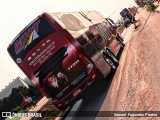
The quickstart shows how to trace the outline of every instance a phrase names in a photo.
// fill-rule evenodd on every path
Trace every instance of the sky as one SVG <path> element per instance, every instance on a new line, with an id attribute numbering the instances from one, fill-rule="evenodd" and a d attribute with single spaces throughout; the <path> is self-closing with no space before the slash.
<path id="1" fill-rule="evenodd" d="M 126 7 L 130 7 L 134 4 L 134 0 L 0 0 L 0 72 L 0 91 L 7 85 L 15 78 L 19 76 L 22 78 L 26 77 L 25 76 L 13 61 L 7 52 L 7 48 L 9 44 L 23 28 L 35 18 L 39 15 L 44 12 L 65 12 L 80 11 L 95 10 L 99 12 L 105 17 L 109 17 L 115 20 L 116 20 L 120 17 L 119 15 L 119 11 Z"/>

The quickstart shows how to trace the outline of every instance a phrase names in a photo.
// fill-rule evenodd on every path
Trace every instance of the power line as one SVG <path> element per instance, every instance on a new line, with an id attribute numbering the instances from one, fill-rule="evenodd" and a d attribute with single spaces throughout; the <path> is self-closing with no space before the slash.
<path id="1" fill-rule="evenodd" d="M 124 0 L 115 10 L 108 16 L 111 17 L 122 5 L 128 0 Z"/>

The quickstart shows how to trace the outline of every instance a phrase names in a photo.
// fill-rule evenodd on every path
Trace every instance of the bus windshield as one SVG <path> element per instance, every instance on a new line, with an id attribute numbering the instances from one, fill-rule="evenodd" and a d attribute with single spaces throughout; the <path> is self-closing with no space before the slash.
<path id="1" fill-rule="evenodd" d="M 11 54 L 13 58 L 14 59 L 19 58 L 19 60 L 23 60 L 26 55 L 27 55 L 29 51 L 31 51 L 36 44 L 37 44 L 43 39 L 47 36 L 56 31 L 55 30 L 44 18 L 43 18 L 39 18 L 41 19 L 38 19 L 20 35 L 17 37 L 16 38 L 10 47 L 10 49 L 8 49 Z"/>

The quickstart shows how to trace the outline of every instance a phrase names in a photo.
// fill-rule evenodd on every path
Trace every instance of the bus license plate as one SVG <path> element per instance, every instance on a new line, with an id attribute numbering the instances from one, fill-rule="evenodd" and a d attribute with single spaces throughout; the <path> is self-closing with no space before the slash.
<path id="1" fill-rule="evenodd" d="M 78 95 L 81 91 L 81 89 L 77 89 L 73 94 L 74 97 Z"/>

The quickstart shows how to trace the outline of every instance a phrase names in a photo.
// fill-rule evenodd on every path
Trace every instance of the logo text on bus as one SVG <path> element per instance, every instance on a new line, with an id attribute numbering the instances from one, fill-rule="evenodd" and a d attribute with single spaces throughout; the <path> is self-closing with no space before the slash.
<path id="1" fill-rule="evenodd" d="M 79 63 L 79 60 L 76 60 L 73 64 L 68 67 L 68 70 L 70 70 Z"/>
<path id="2" fill-rule="evenodd" d="M 37 33 L 39 31 L 38 26 L 40 22 L 41 21 L 37 21 L 36 23 L 31 26 L 28 30 L 24 32 L 14 44 L 16 54 L 18 54 L 19 53 L 29 45 L 30 45 L 31 42 L 38 37 L 39 37 Z"/>

